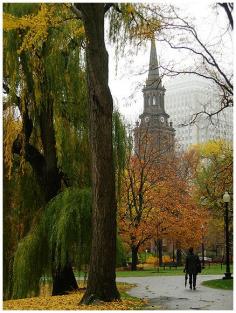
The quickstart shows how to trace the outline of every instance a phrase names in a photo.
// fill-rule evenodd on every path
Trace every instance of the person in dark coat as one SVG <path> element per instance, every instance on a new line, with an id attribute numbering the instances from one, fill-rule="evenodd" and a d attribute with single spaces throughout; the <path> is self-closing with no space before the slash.
<path id="1" fill-rule="evenodd" d="M 196 282 L 197 274 L 201 272 L 201 263 L 199 258 L 198 255 L 194 254 L 193 249 L 194 248 L 190 247 L 188 253 L 186 257 L 185 268 L 186 273 L 189 275 L 189 282 L 190 288 L 191 290 L 193 286 L 194 291 L 196 288 Z"/>

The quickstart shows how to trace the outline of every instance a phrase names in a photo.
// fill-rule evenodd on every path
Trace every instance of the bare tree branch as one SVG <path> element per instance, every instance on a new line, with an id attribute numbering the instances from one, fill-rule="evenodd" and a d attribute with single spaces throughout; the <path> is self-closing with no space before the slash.
<path id="1" fill-rule="evenodd" d="M 225 11 L 229 20 L 229 23 L 233 31 L 233 3 L 218 3 L 218 5 L 222 7 Z"/>

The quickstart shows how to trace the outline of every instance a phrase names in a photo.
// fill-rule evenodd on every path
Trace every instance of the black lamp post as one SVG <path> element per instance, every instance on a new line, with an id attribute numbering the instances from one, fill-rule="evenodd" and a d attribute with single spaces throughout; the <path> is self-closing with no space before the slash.
<path id="1" fill-rule="evenodd" d="M 229 228 L 228 211 L 228 207 L 230 200 L 230 196 L 228 192 L 225 192 L 224 196 L 223 194 L 223 199 L 225 206 L 225 216 L 224 214 L 225 222 L 225 241 L 226 259 L 226 271 L 224 274 L 226 275 L 222 278 L 225 279 L 232 279 L 233 277 L 231 276 L 230 269 L 229 249 Z"/>
<path id="2" fill-rule="evenodd" d="M 202 231 L 202 269 L 206 268 L 205 267 L 204 252 L 204 226 L 202 223 L 201 227 Z"/>

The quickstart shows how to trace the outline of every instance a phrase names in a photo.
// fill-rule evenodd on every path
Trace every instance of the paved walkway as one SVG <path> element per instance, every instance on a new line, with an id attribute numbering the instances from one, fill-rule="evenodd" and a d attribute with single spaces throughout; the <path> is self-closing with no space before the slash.
<path id="1" fill-rule="evenodd" d="M 184 288 L 184 275 L 182 276 L 170 276 L 148 277 L 118 277 L 117 281 L 137 284 L 137 287 L 132 288 L 128 293 L 133 296 L 141 298 L 149 299 L 148 306 L 144 309 L 156 310 L 154 309 L 165 310 L 189 310 L 193 309 L 202 310 L 233 310 L 233 292 L 228 290 L 215 289 L 203 286 L 200 284 L 202 281 L 222 278 L 222 275 L 199 275 L 197 278 L 197 290 L 190 290 L 188 286 Z"/>

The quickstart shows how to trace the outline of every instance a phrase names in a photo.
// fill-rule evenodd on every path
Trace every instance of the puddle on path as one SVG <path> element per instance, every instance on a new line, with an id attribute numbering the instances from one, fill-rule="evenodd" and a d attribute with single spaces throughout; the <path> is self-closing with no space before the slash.
<path id="1" fill-rule="evenodd" d="M 206 305 L 202 304 L 202 305 L 191 306 L 191 302 L 189 301 L 192 299 L 182 297 L 180 298 L 161 296 L 161 297 L 149 299 L 147 305 L 143 307 L 143 310 L 202 310 L 206 309 L 209 305 L 210 304 Z M 200 300 L 200 301 L 205 302 L 211 303 L 215 301 Z"/>
<path id="2" fill-rule="evenodd" d="M 145 310 L 167 310 L 168 308 L 167 303 L 169 303 L 169 301 L 175 301 L 179 299 L 177 298 L 176 298 L 161 296 L 162 297 L 154 298 L 149 299 L 147 305 L 144 307 L 142 308 Z M 183 298 L 187 300 L 189 299 L 185 298 Z"/>

